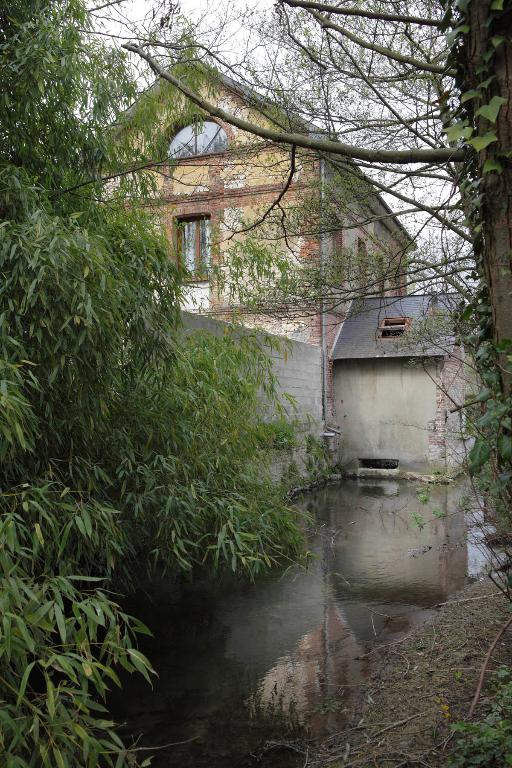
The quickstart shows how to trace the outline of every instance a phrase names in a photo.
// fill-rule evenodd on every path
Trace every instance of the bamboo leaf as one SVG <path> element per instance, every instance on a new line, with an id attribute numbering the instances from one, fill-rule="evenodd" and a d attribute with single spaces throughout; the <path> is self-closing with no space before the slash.
<path id="1" fill-rule="evenodd" d="M 148 672 L 154 672 L 149 661 L 141 652 L 137 650 L 132 648 L 128 648 L 127 651 L 132 662 L 134 666 L 146 679 L 150 684 L 151 682 Z"/>
<path id="2" fill-rule="evenodd" d="M 24 672 L 19 685 L 17 697 L 16 702 L 16 706 L 19 707 L 24 697 L 28 682 L 29 677 L 32 670 L 36 662 L 34 661 L 29 663 Z"/>
<path id="3" fill-rule="evenodd" d="M 55 617 L 60 636 L 63 644 L 66 644 L 67 635 L 65 621 L 64 616 L 62 610 L 57 603 L 54 608 Z"/>

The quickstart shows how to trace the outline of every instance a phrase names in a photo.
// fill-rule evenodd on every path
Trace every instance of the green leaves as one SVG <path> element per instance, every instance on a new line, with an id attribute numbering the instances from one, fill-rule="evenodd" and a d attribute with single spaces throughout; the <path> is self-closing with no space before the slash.
<path id="1" fill-rule="evenodd" d="M 89 17 L 80 2 L 43 3 L 13 3 L 3 21 L 0 60 L 4 98 L 10 107 L 0 113 L 0 212 L 0 459 L 2 466 L 0 501 L 0 747 L 3 765 L 23 768 L 35 764 L 52 768 L 91 768 L 126 764 L 126 754 L 101 709 L 110 684 L 120 684 L 114 668 L 124 661 L 133 670 L 148 670 L 135 648 L 131 620 L 99 586 L 111 581 L 115 568 L 129 586 L 132 550 L 115 501 L 120 494 L 114 474 L 130 445 L 139 445 L 138 422 L 123 424 L 122 401 L 127 381 L 148 379 L 146 365 L 158 370 L 151 396 L 166 382 L 164 372 L 173 360 L 172 331 L 177 319 L 179 287 L 165 237 L 152 218 L 127 209 L 121 195 L 113 194 L 108 209 L 94 202 L 102 187 L 95 181 L 80 196 L 61 194 L 65 187 L 92 180 L 101 173 L 102 163 L 133 160 L 134 137 L 114 141 L 108 126 L 135 94 L 133 83 L 118 54 L 76 31 L 87 28 Z M 141 190 L 149 185 L 126 181 L 123 187 Z"/>
<path id="2" fill-rule="evenodd" d="M 471 474 L 475 474 L 489 461 L 490 455 L 490 449 L 488 443 L 482 439 L 477 439 L 468 456 L 468 467 Z"/>
<path id="3" fill-rule="evenodd" d="M 468 125 L 467 121 L 462 121 L 445 129 L 445 133 L 449 142 L 455 142 L 461 139 L 468 139 L 473 134 L 473 129 Z"/>
<path id="4" fill-rule="evenodd" d="M 506 461 L 512 462 L 512 437 L 508 434 L 501 434 L 498 438 L 498 448 L 499 454 L 502 459 Z"/>
<path id="5" fill-rule="evenodd" d="M 59 751 L 67 768 L 87 766 L 96 768 L 98 755 L 105 752 L 105 766 L 113 766 L 118 756 L 111 746 L 116 738 L 108 721 L 98 719 L 95 713 L 101 710 L 100 701 L 106 696 L 109 680 L 119 686 L 119 680 L 113 668 L 118 663 L 136 671 L 151 671 L 150 663 L 133 645 L 135 633 L 146 628 L 124 614 L 104 592 L 94 588 L 83 593 L 75 577 L 31 575 L 36 562 L 27 546 L 13 551 L 0 551 L 0 608 L 2 619 L 0 630 L 0 664 L 2 671 L 2 715 L 1 732 L 4 743 L 11 744 L 13 759 L 28 760 L 37 753 L 42 763 L 54 767 L 55 750 Z M 4 513 L 1 518 L 3 528 L 0 534 L 15 526 L 17 542 L 29 542 L 33 534 L 32 524 L 18 516 Z M 76 735 L 82 747 L 77 749 Z M 4 521 L 10 517 L 9 527 Z"/>
<path id="6" fill-rule="evenodd" d="M 16 707 L 19 708 L 23 700 L 25 693 L 29 677 L 32 670 L 35 665 L 35 660 L 26 667 L 20 682 L 16 702 Z"/>
<path id="7" fill-rule="evenodd" d="M 501 667 L 492 677 L 490 686 L 493 691 L 491 702 L 486 715 L 482 720 L 474 722 L 457 722 L 452 727 L 452 731 L 456 739 L 456 746 L 448 765 L 452 768 L 465 768 L 470 765 L 482 768 L 490 768 L 494 766 L 505 766 L 511 764 L 512 721 L 510 717 L 512 702 L 512 685 L 510 681 L 510 667 Z"/>
<path id="8" fill-rule="evenodd" d="M 484 150 L 491 144 L 498 141 L 495 131 L 489 131 L 482 135 L 474 135 L 474 130 L 469 124 L 469 120 L 465 119 L 449 127 L 445 131 L 448 141 L 453 142 L 464 140 L 478 152 Z M 484 117 L 490 124 L 495 124 L 502 105 L 507 102 L 505 98 L 494 95 L 489 103 L 478 108 L 475 113 L 475 118 Z M 462 94 L 461 99 L 462 104 L 475 99 L 481 99 L 484 91 L 494 77 L 494 75 L 476 89 L 470 90 Z M 503 165 L 497 160 L 491 159 L 485 162 L 483 170 L 484 174 L 494 171 L 500 173 Z"/>
<path id="9" fill-rule="evenodd" d="M 64 645 L 66 642 L 67 634 L 65 621 L 62 609 L 60 605 L 56 604 L 54 610 L 54 614 L 57 625 L 62 642 Z"/>
<path id="10" fill-rule="evenodd" d="M 497 135 L 493 132 L 489 132 L 482 136 L 476 136 L 468 141 L 468 144 L 474 147 L 477 152 L 481 151 L 491 144 L 497 141 Z"/>
<path id="11" fill-rule="evenodd" d="M 483 117 L 493 124 L 495 123 L 499 113 L 501 106 L 506 103 L 506 98 L 498 96 L 493 96 L 489 104 L 483 106 L 478 109 L 475 114 L 475 118 L 479 116 Z"/>
<path id="12" fill-rule="evenodd" d="M 155 160 L 147 133 L 155 124 L 146 110 L 151 98 L 133 112 L 134 132 L 108 129 L 134 95 L 134 83 L 121 55 L 86 36 L 90 17 L 80 0 L 42 3 L 13 3 L 4 22 L 0 60 L 4 109 L 0 111 L 0 402 L 0 698 L 0 752 L 8 768 L 93 768 L 126 765 L 126 752 L 103 711 L 109 687 L 119 684 L 118 665 L 152 680 L 152 665 L 136 648 L 135 634 L 149 630 L 123 613 L 109 591 L 119 585 L 128 590 L 141 563 L 160 569 L 229 568 L 251 576 L 300 555 L 302 543 L 295 512 L 285 506 L 267 471 L 271 435 L 260 426 L 266 415 L 261 395 L 278 406 L 268 339 L 228 332 L 222 339 L 205 333 L 179 333 L 180 277 L 169 256 L 169 245 L 160 223 L 141 206 L 126 205 L 126 194 L 147 200 L 152 187 L 147 175 L 123 178 L 104 206 L 101 173 L 141 160 L 142 143 Z M 282 424 L 273 437 L 286 443 L 290 433 Z M 78 195 L 66 192 L 80 184 Z M 165 114 L 165 131 L 173 115 Z"/>
<path id="13" fill-rule="evenodd" d="M 483 168 L 483 173 L 484 175 L 488 173 L 493 172 L 501 173 L 503 170 L 503 166 L 499 161 L 494 158 L 488 158 L 485 162 Z"/>
<path id="14" fill-rule="evenodd" d="M 155 674 L 153 669 L 148 659 L 139 651 L 135 649 L 131 648 L 128 651 L 129 657 L 135 669 L 141 673 L 146 679 L 151 684 L 149 673 Z"/>
<path id="15" fill-rule="evenodd" d="M 480 90 L 471 89 L 471 90 L 464 92 L 461 97 L 461 103 L 463 104 L 467 102 L 476 98 L 481 98 L 481 94 Z"/>

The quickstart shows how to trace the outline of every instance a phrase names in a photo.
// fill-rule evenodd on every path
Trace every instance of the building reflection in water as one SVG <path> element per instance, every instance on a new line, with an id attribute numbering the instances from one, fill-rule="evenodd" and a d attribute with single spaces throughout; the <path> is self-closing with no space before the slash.
<path id="1" fill-rule="evenodd" d="M 307 494 L 300 503 L 310 511 L 317 524 L 309 546 L 317 555 L 308 570 L 298 568 L 259 579 L 254 584 L 227 578 L 216 584 L 210 580 L 183 585 L 172 583 L 152 584 L 128 606 L 130 611 L 147 622 L 155 634 L 143 648 L 159 673 L 152 689 L 137 675 L 123 681 L 123 691 L 111 696 L 113 717 L 126 724 L 124 734 L 143 734 L 141 746 L 175 743 L 171 750 L 157 753 L 152 764 L 157 768 L 192 765 L 196 768 L 229 768 L 254 764 L 249 756 L 262 741 L 299 725 L 315 733 L 337 730 L 342 723 L 353 719 L 366 688 L 372 647 L 400 638 L 428 615 L 428 610 L 464 585 L 469 556 L 464 517 L 457 504 L 464 490 L 461 486 L 428 486 L 387 481 L 349 481 Z"/>
<path id="2" fill-rule="evenodd" d="M 304 504 L 319 522 L 313 548 L 317 557 L 312 574 L 323 607 L 311 629 L 299 638 L 291 651 L 278 659 L 265 675 L 248 703 L 253 713 L 282 714 L 288 719 L 317 733 L 328 730 L 353 717 L 365 685 L 369 663 L 368 649 L 372 644 L 390 642 L 424 620 L 428 610 L 464 586 L 467 570 L 467 547 L 464 517 L 459 508 L 461 486 L 445 485 L 420 487 L 388 481 L 370 482 L 359 481 L 325 488 Z"/>

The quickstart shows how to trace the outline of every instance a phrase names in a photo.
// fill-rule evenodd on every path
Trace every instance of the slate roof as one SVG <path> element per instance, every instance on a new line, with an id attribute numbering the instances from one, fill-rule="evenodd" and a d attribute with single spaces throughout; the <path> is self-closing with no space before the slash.
<path id="1" fill-rule="evenodd" d="M 419 295 L 369 298 L 353 303 L 332 351 L 332 360 L 371 358 L 422 357 L 443 356 L 449 355 L 455 340 L 453 336 L 445 336 L 434 342 L 428 339 L 420 341 L 415 334 L 414 343 L 407 344 L 406 337 L 382 339 L 378 337 L 378 329 L 382 320 L 387 317 L 406 317 L 411 319 L 411 334 L 415 324 L 433 311 L 446 312 L 454 308 L 458 298 L 455 294 L 445 294 L 435 297 L 428 295 Z"/>

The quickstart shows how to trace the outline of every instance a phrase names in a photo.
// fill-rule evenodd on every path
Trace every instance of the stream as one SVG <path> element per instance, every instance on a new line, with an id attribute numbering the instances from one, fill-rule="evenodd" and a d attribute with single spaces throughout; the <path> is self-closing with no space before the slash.
<path id="1" fill-rule="evenodd" d="M 154 752 L 152 767 L 204 768 L 299 765 L 289 750 L 261 748 L 268 740 L 302 737 L 324 737 L 357 718 L 368 683 L 373 647 L 399 639 L 431 615 L 434 607 L 462 588 L 483 569 L 484 560 L 478 529 L 469 527 L 459 503 L 465 489 L 462 484 L 427 486 L 422 484 L 373 480 L 349 480 L 305 494 L 296 504 L 308 510 L 316 523 L 308 546 L 316 554 L 308 570 L 296 568 L 261 578 L 254 585 L 227 577 L 215 582 L 184 584 L 162 582 L 131 597 L 127 609 L 148 624 L 154 635 L 141 646 L 158 673 L 152 688 L 138 675 L 123 678 L 123 690 L 112 693 L 110 708 L 125 741 L 139 737 L 138 747 L 165 747 Z M 146 750 L 139 755 L 140 760 L 153 753 Z"/>

